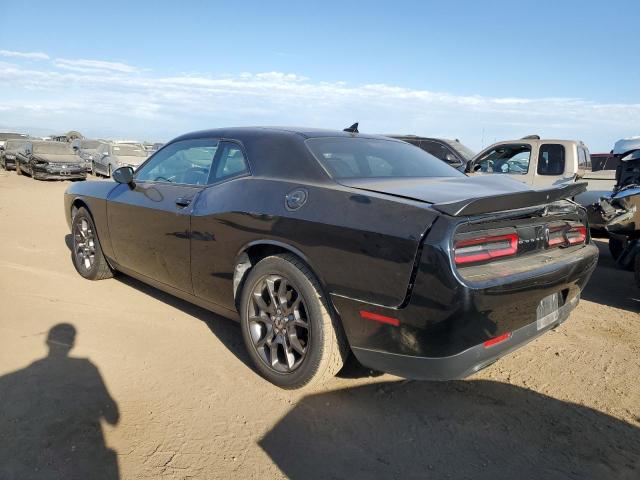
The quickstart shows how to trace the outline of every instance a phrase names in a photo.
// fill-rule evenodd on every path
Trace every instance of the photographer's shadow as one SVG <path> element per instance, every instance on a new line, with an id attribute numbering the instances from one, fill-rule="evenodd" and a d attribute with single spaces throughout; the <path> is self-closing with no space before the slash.
<path id="1" fill-rule="evenodd" d="M 76 332 L 72 325 L 63 323 L 52 327 L 47 337 L 48 355 L 23 369 L 0 377 L 0 478 L 14 479 L 119 479 L 116 453 L 106 447 L 102 430 L 101 419 L 114 426 L 120 419 L 117 404 L 111 397 L 96 366 L 87 359 L 68 356 L 74 344 Z"/>

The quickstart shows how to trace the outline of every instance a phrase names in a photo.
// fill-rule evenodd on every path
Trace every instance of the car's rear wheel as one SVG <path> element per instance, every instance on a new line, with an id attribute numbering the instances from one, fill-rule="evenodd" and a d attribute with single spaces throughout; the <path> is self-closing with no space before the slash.
<path id="1" fill-rule="evenodd" d="M 348 353 L 348 347 L 340 324 L 327 303 L 316 278 L 306 265 L 291 253 L 266 257 L 250 270 L 242 290 L 240 310 L 242 335 L 250 357 L 259 373 L 269 381 L 283 388 L 292 389 L 311 384 L 322 384 L 334 376 L 342 367 Z"/>
<path id="2" fill-rule="evenodd" d="M 72 257 L 74 265 L 79 274 L 85 278 L 92 280 L 97 280 L 109 278 L 113 277 L 113 272 L 107 262 L 102 251 L 96 232 L 95 226 L 90 214 L 83 206 L 77 212 L 73 219 L 72 224 L 73 246 Z"/>

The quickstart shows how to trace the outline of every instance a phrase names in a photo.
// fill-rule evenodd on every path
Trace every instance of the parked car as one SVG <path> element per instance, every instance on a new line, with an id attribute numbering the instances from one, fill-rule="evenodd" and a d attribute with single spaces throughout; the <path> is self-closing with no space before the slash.
<path id="1" fill-rule="evenodd" d="M 612 256 L 622 268 L 635 271 L 636 282 L 640 288 L 640 149 L 631 152 L 622 158 L 616 174 L 616 184 L 612 196 L 604 197 L 600 200 L 600 206 L 607 230 L 610 234 L 609 245 Z"/>
<path id="2" fill-rule="evenodd" d="M 239 320 L 244 341 L 252 362 L 263 376 L 284 389 L 326 380 L 340 369 L 349 350 L 367 367 L 411 378 L 449 379 L 466 377 L 567 319 L 597 263 L 597 248 L 591 243 L 583 207 L 564 200 L 585 188 L 583 183 L 537 191 L 512 179 L 493 176 L 468 177 L 420 149 L 394 139 L 348 131 L 272 128 L 231 128 L 188 133 L 168 143 L 135 171 L 128 166 L 114 170 L 113 182 L 84 182 L 70 186 L 65 193 L 65 212 L 73 238 L 73 263 L 81 276 L 93 280 L 108 278 L 117 270 L 222 315 Z"/>
<path id="3" fill-rule="evenodd" d="M 16 151 L 16 171 L 19 176 L 25 173 L 29 175 L 34 179 L 44 180 L 57 179 L 65 180 L 80 179 L 86 179 L 86 170 L 81 159 L 73 148 L 71 144 L 65 142 L 49 141 L 28 141 Z"/>
<path id="4" fill-rule="evenodd" d="M 0 132 L 0 149 L 4 148 L 5 142 L 8 140 L 26 140 L 30 138 L 27 134 L 8 132 Z"/>
<path id="5" fill-rule="evenodd" d="M 486 148 L 470 161 L 467 167 L 467 173 L 471 175 L 506 175 L 535 187 L 542 187 L 569 184 L 579 181 L 587 181 L 587 191 L 576 196 L 575 201 L 584 206 L 592 205 L 598 201 L 600 197 L 611 192 L 615 183 L 615 173 L 610 171 L 592 172 L 590 153 L 582 141 L 542 139 L 536 135 L 531 135 L 518 140 L 501 141 Z"/>
<path id="6" fill-rule="evenodd" d="M 27 140 L 6 140 L 3 147 L 0 151 L 0 165 L 3 169 L 8 170 L 16 170 L 16 158 L 19 148 L 25 144 Z"/>
<path id="7" fill-rule="evenodd" d="M 134 169 L 147 159 L 147 152 L 141 144 L 120 143 L 118 144 L 103 144 L 98 147 L 92 161 L 92 171 L 94 175 L 102 175 L 111 177 L 113 171 L 123 166 L 130 166 Z"/>
<path id="8" fill-rule="evenodd" d="M 390 135 L 391 138 L 399 139 L 419 147 L 439 159 L 447 163 L 457 169 L 464 171 L 468 162 L 474 157 L 475 153 L 470 149 L 464 145 L 457 139 L 453 140 L 449 139 L 425 137 L 421 137 L 413 135 L 406 135 L 402 136 L 396 135 Z"/>
<path id="9" fill-rule="evenodd" d="M 92 172 L 92 168 L 94 159 L 98 157 L 98 148 L 103 144 L 108 143 L 100 140 L 81 139 L 74 146 L 77 150 L 79 156 L 83 159 L 85 168 L 88 172 Z"/>

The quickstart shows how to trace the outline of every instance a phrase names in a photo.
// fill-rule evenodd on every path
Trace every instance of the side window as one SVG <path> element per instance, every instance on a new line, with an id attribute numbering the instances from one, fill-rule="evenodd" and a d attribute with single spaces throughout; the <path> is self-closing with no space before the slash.
<path id="1" fill-rule="evenodd" d="M 243 153 L 239 145 L 231 142 L 222 142 L 220 149 L 220 155 L 216 165 L 214 175 L 210 178 L 210 183 L 216 182 L 223 179 L 243 174 L 248 172 L 247 162 Z"/>
<path id="2" fill-rule="evenodd" d="M 475 163 L 481 167 L 480 171 L 485 173 L 504 174 L 528 174 L 531 154 L 531 147 L 527 144 L 508 144 L 495 147 L 488 150 L 483 154 L 479 158 Z"/>
<path id="3" fill-rule="evenodd" d="M 586 149 L 582 147 L 578 147 L 578 168 L 584 170 L 591 170 L 592 166 L 591 161 L 591 157 L 589 153 Z"/>
<path id="4" fill-rule="evenodd" d="M 562 175 L 565 170 L 565 149 L 563 145 L 557 144 L 544 144 L 540 146 L 538 161 L 537 173 L 540 175 Z"/>
<path id="5" fill-rule="evenodd" d="M 151 160 L 137 171 L 135 178 L 141 181 L 152 181 L 196 185 L 205 185 L 208 180 L 212 163 L 218 147 L 218 141 L 214 139 L 193 139 L 178 141 L 170 144 L 157 152 Z"/>
<path id="6" fill-rule="evenodd" d="M 440 144 L 436 142 L 428 141 L 422 141 L 419 148 L 421 148 L 437 158 L 448 163 L 452 163 L 447 159 L 447 154 L 451 154 L 450 153 L 447 148 Z"/>

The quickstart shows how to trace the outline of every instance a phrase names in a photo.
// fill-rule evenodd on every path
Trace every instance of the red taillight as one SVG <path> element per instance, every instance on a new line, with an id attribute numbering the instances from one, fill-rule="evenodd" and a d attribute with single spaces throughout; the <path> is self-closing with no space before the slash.
<path id="1" fill-rule="evenodd" d="M 550 247 L 564 247 L 581 244 L 585 243 L 587 235 L 587 230 L 585 226 L 581 224 L 566 224 L 564 225 L 550 227 L 548 245 Z"/>
<path id="2" fill-rule="evenodd" d="M 511 338 L 512 333 L 508 332 L 499 336 L 486 341 L 483 344 L 485 348 L 491 347 L 498 344 L 503 342 Z"/>
<path id="3" fill-rule="evenodd" d="M 484 261 L 516 254 L 518 249 L 518 237 L 517 233 L 510 233 L 510 234 L 486 236 L 456 241 L 454 249 L 455 264 L 463 264 Z"/>
<path id="4" fill-rule="evenodd" d="M 567 231 L 566 236 L 569 245 L 573 245 L 585 243 L 587 233 L 585 225 L 581 225 L 572 227 Z"/>

